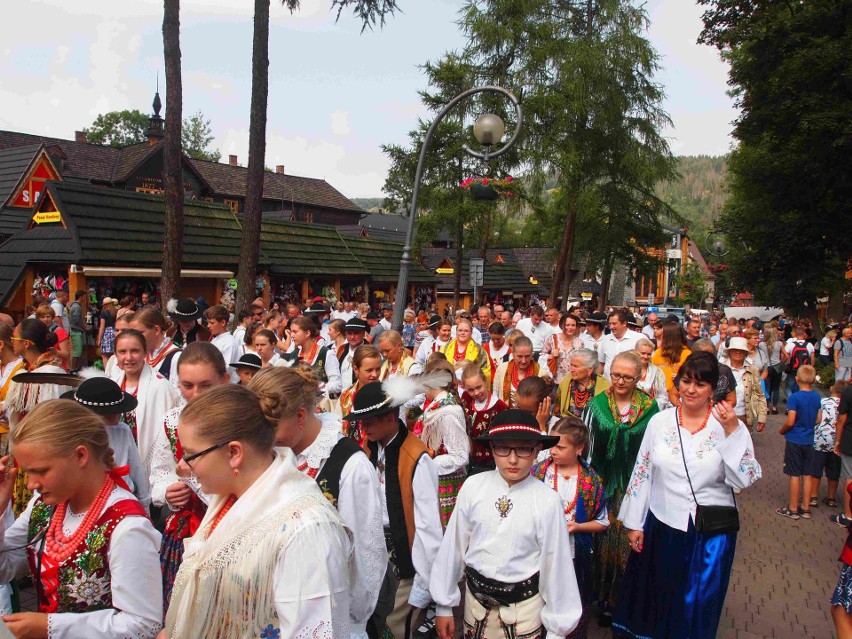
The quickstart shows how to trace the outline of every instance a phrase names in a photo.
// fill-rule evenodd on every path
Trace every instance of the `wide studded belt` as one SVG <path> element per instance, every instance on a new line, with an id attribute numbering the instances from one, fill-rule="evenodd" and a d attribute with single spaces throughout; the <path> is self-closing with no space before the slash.
<path id="1" fill-rule="evenodd" d="M 506 583 L 486 577 L 471 567 L 467 567 L 465 573 L 468 590 L 485 608 L 489 609 L 516 604 L 529 599 L 539 593 L 539 572 L 518 583 Z"/>

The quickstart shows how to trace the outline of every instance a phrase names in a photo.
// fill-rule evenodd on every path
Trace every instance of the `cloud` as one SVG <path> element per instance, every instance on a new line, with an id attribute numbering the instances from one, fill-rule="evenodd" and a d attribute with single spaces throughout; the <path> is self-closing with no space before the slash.
<path id="1" fill-rule="evenodd" d="M 351 129 L 349 112 L 339 109 L 338 109 L 331 114 L 331 132 L 336 136 L 347 136 L 351 133 Z"/>

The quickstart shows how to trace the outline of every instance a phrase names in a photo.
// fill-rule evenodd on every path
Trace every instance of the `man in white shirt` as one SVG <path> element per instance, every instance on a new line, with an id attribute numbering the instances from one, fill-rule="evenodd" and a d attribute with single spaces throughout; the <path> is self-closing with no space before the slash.
<path id="1" fill-rule="evenodd" d="M 380 610 L 378 605 L 372 621 L 380 637 L 385 624 L 396 639 L 407 639 L 405 630 L 417 616 L 417 610 L 411 615 L 411 608 L 422 609 L 430 605 L 429 581 L 443 533 L 438 504 L 438 470 L 425 445 L 397 416 L 403 399 L 387 397 L 380 382 L 373 382 L 361 388 L 355 396 L 352 411 L 343 418 L 360 421 L 361 430 L 368 440 L 368 455 L 378 474 L 381 491 L 380 498 L 388 557 L 399 580 L 392 610 Z"/>
<path id="2" fill-rule="evenodd" d="M 629 330 L 627 325 L 628 315 L 624 310 L 619 309 L 612 312 L 608 317 L 608 322 L 611 333 L 601 339 L 598 350 L 599 358 L 599 374 L 603 374 L 608 381 L 612 362 L 616 355 L 625 351 L 634 350 L 637 342 L 642 336 L 639 332 Z"/>
<path id="3" fill-rule="evenodd" d="M 232 334 L 239 345 L 242 347 L 244 343 L 244 340 L 247 329 L 251 324 L 252 320 L 252 311 L 243 309 L 238 313 L 238 323 Z M 225 362 L 230 365 L 232 362 Z"/>
<path id="4" fill-rule="evenodd" d="M 530 317 L 522 319 L 517 322 L 516 329 L 521 331 L 525 336 L 529 338 L 533 345 L 533 356 L 535 361 L 537 361 L 546 339 L 552 334 L 552 327 L 543 321 L 544 315 L 543 309 L 539 305 L 534 305 L 530 310 Z"/>
<path id="5" fill-rule="evenodd" d="M 385 330 L 391 330 L 392 326 L 392 319 L 393 309 L 390 305 L 386 305 L 382 308 L 383 316 L 379 323 Z"/>
<path id="6" fill-rule="evenodd" d="M 645 319 L 645 324 L 642 330 L 643 335 L 653 342 L 655 340 L 654 333 L 654 328 L 658 320 L 658 314 L 653 311 L 646 314 Z"/>
<path id="7" fill-rule="evenodd" d="M 208 308 L 204 313 L 208 323 L 208 328 L 212 336 L 211 342 L 222 354 L 228 368 L 231 383 L 239 383 L 239 377 L 234 368 L 229 365 L 237 362 L 242 354 L 242 348 L 233 335 L 226 330 L 230 315 L 228 311 L 223 305 L 216 305 Z"/>
<path id="8" fill-rule="evenodd" d="M 58 290 L 55 295 L 55 299 L 50 303 L 50 307 L 54 310 L 56 323 L 63 328 L 70 334 L 70 325 L 66 308 L 70 296 L 66 290 Z"/>

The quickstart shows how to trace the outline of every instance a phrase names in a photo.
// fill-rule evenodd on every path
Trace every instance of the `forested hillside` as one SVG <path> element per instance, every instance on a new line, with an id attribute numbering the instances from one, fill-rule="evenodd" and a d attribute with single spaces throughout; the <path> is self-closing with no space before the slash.
<path id="1" fill-rule="evenodd" d="M 701 241 L 721 213 L 725 199 L 724 184 L 726 169 L 726 156 L 700 156 L 679 156 L 677 169 L 681 176 L 680 180 L 659 185 L 657 191 L 661 198 L 671 205 L 674 209 L 686 219 L 692 238 Z"/>

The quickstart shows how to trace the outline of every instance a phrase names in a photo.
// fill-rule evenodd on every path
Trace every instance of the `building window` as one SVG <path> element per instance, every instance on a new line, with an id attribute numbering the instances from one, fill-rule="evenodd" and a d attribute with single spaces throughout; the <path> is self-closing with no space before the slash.
<path id="1" fill-rule="evenodd" d="M 135 192 L 139 193 L 143 193 L 157 195 L 163 195 L 165 190 L 161 189 L 153 188 L 140 187 L 136 187 Z"/>
<path id="2" fill-rule="evenodd" d="M 239 209 L 239 200 L 223 199 L 223 203 L 230 208 L 233 213 L 238 213 Z"/>
<path id="3" fill-rule="evenodd" d="M 305 212 L 304 215 L 304 222 L 309 223 L 313 223 L 314 221 L 314 216 L 313 212 Z"/>

